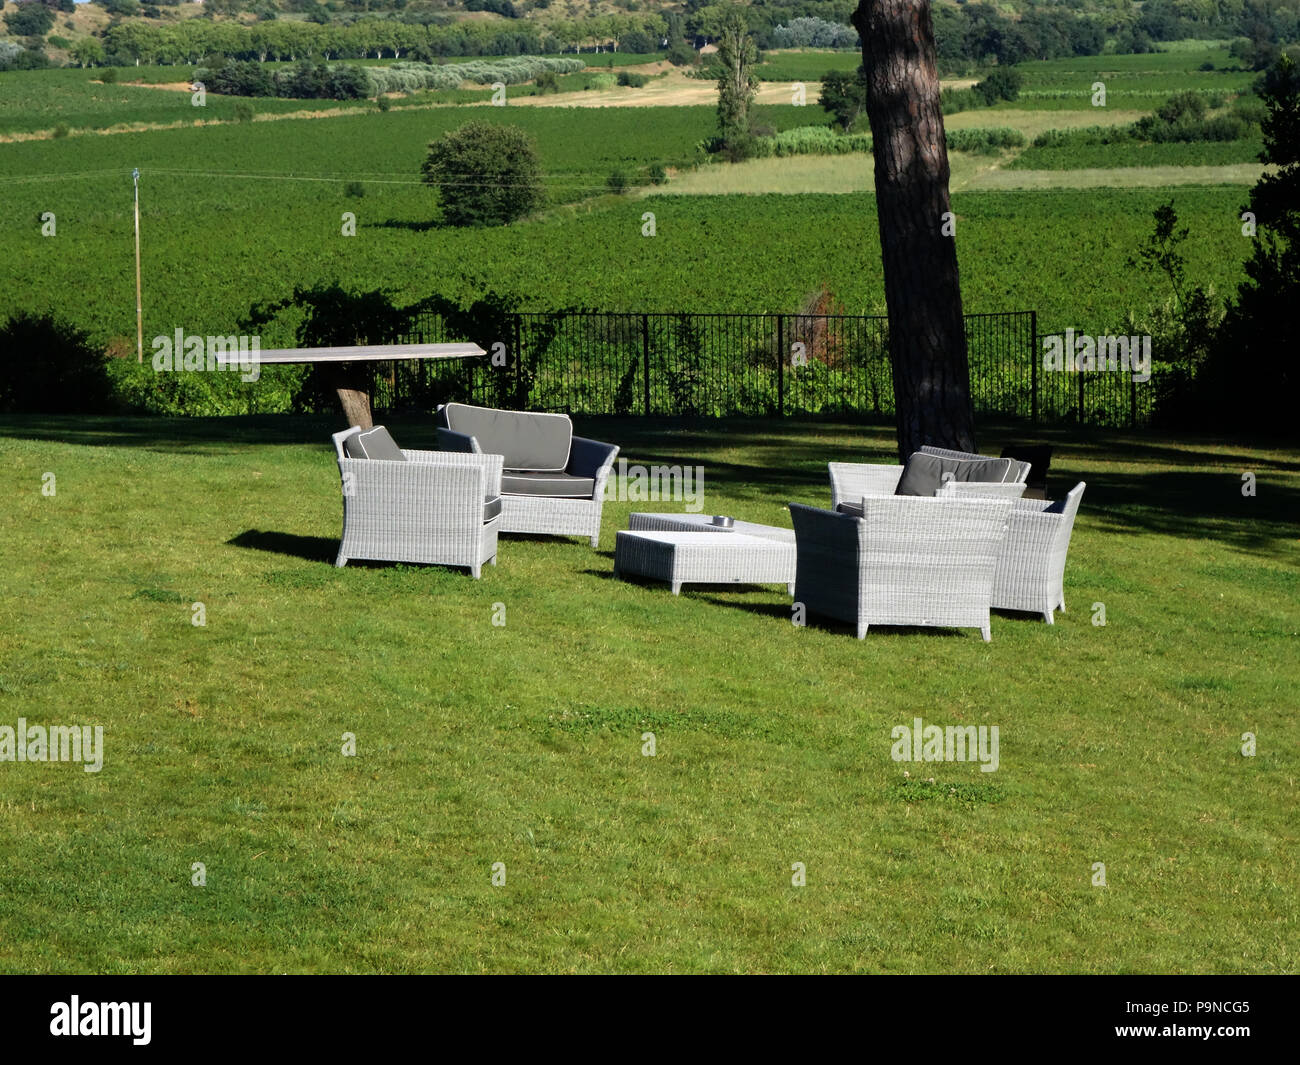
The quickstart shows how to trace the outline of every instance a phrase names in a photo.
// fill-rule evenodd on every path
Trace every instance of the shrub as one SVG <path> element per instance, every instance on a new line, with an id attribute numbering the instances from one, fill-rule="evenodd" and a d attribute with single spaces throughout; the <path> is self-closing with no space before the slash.
<path id="1" fill-rule="evenodd" d="M 522 129 L 473 120 L 430 144 L 428 155 L 422 168 L 423 180 L 438 189 L 444 220 L 454 226 L 506 225 L 525 215 L 541 204 L 544 198 L 539 162 L 533 141 Z"/>
<path id="2" fill-rule="evenodd" d="M 658 186 L 667 183 L 667 174 L 666 170 L 662 164 L 656 163 L 650 166 L 648 170 L 648 174 L 651 184 Z"/>
<path id="3" fill-rule="evenodd" d="M 648 83 L 649 77 L 644 74 L 626 71 L 621 71 L 617 77 L 617 84 L 621 86 L 632 87 L 642 87 Z"/>
<path id="4" fill-rule="evenodd" d="M 365 193 L 365 187 L 362 182 L 354 180 L 346 183 L 344 187 L 344 194 L 349 197 L 356 198 L 364 197 Z"/>
<path id="5" fill-rule="evenodd" d="M 392 106 L 391 100 L 388 97 L 381 95 L 376 98 L 376 106 L 379 111 L 384 112 L 388 112 Z"/>
<path id="6" fill-rule="evenodd" d="M 624 194 L 627 190 L 629 183 L 627 175 L 622 170 L 616 170 L 610 173 L 606 181 L 606 186 L 608 191 L 615 194 L 620 195 Z"/>
<path id="7" fill-rule="evenodd" d="M 559 91 L 559 85 L 558 78 L 555 72 L 550 70 L 544 70 L 537 75 L 534 80 L 534 84 L 538 94 L 542 94 L 555 93 Z"/>
<path id="8" fill-rule="evenodd" d="M 1017 100 L 1023 79 L 1019 71 L 1009 67 L 997 67 L 974 87 L 974 92 L 982 97 L 988 107 L 1002 100 L 1012 101 Z"/>
<path id="9" fill-rule="evenodd" d="M 87 335 L 74 326 L 49 314 L 22 311 L 12 316 L 0 329 L 0 411 L 40 413 L 88 413 L 106 410 L 110 404 L 110 391 L 103 353 L 92 345 Z"/>
<path id="10" fill-rule="evenodd" d="M 69 134 L 69 128 L 64 124 L 58 124 L 53 131 L 53 137 L 56 139 L 66 138 Z"/>
<path id="11" fill-rule="evenodd" d="M 1027 143 L 1024 134 L 1017 130 L 1003 127 L 997 128 L 950 130 L 945 133 L 948 150 L 991 154 L 1006 148 L 1022 147 Z"/>
<path id="12" fill-rule="evenodd" d="M 783 157 L 797 155 L 830 155 L 872 151 L 872 140 L 869 134 L 838 134 L 829 126 L 810 126 L 790 129 L 769 137 L 757 138 L 752 148 L 752 155 L 756 157 Z"/>
<path id="13" fill-rule="evenodd" d="M 21 37 L 33 36 L 42 37 L 52 29 L 55 23 L 55 15 L 51 9 L 40 3 L 27 3 L 4 13 L 3 19 L 11 35 Z"/>
<path id="14" fill-rule="evenodd" d="M 251 104 L 241 101 L 236 104 L 234 110 L 235 117 L 238 122 L 252 122 L 254 115 L 254 110 Z"/>
<path id="15" fill-rule="evenodd" d="M 117 69 L 113 67 L 108 67 L 102 71 L 99 80 L 101 84 L 114 84 L 117 80 Z"/>

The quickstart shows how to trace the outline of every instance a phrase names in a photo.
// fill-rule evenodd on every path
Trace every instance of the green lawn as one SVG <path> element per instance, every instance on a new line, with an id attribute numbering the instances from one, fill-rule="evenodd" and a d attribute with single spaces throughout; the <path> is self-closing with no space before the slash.
<path id="1" fill-rule="evenodd" d="M 1027 616 L 995 615 L 991 645 L 972 631 L 877 629 L 859 643 L 843 625 L 794 626 L 781 588 L 668 588 L 611 578 L 613 535 L 642 504 L 608 503 L 600 549 L 573 540 L 508 537 L 480 582 L 455 569 L 364 564 L 332 569 L 341 508 L 326 419 L 186 420 L 11 417 L 1 420 L 0 723 L 103 724 L 105 767 L 0 762 L 0 969 L 7 972 L 626 971 L 1296 972 L 1297 810 L 1300 453 L 1208 439 L 1034 430 L 1055 448 L 1052 493 L 1088 481 L 1065 580 L 1069 611 L 1053 627 Z M 786 499 L 827 503 L 826 460 L 891 461 L 891 432 L 877 427 L 740 421 L 679 428 L 608 419 L 578 429 L 621 444 L 629 461 L 703 464 L 706 510 L 784 524 Z M 999 725 L 1000 769 L 892 762 L 890 730 L 919 716 L 932 723 Z M 428 416 L 393 426 L 407 447 L 432 443 Z M 1023 429 L 985 430 L 981 448 L 993 453 Z M 1258 497 L 1241 496 L 1242 472 L 1258 476 Z M 1242 757 L 1242 733 L 1258 735 L 1258 754 Z M 206 864 L 206 887 L 191 887 L 192 863 Z M 344 732 L 356 733 L 357 757 L 341 756 Z M 791 886 L 794 862 L 806 863 L 807 887 Z M 641 755 L 644 731 L 657 734 L 657 756 Z M 1107 887 L 1092 887 L 1095 862 L 1105 862 Z M 55 474 L 57 495 L 41 495 L 43 474 Z M 191 625 L 194 602 L 205 604 L 206 626 Z"/>

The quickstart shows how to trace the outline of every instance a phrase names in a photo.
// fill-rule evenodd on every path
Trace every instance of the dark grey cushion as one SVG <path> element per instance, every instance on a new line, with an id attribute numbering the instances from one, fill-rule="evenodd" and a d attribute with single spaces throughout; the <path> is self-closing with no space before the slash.
<path id="1" fill-rule="evenodd" d="M 502 506 L 500 496 L 485 497 L 483 513 L 483 520 L 485 523 L 498 516 L 501 512 Z"/>
<path id="2" fill-rule="evenodd" d="M 835 508 L 836 512 L 859 518 L 863 516 L 863 506 L 861 503 L 841 502 Z"/>
<path id="3" fill-rule="evenodd" d="M 384 426 L 376 426 L 371 429 L 363 431 L 348 438 L 344 443 L 344 454 L 350 458 L 358 458 L 395 461 L 406 461 L 406 457 Z"/>
<path id="4" fill-rule="evenodd" d="M 482 453 L 502 455 L 504 468 L 532 472 L 562 472 L 567 468 L 572 440 L 572 424 L 566 415 L 507 411 L 452 403 L 441 409 L 451 430 L 474 437 Z"/>
<path id="5" fill-rule="evenodd" d="M 517 471 L 503 472 L 502 479 L 502 493 L 506 494 L 591 499 L 594 493 L 595 487 L 594 478 L 578 477 L 561 473 L 541 473 Z"/>
<path id="6" fill-rule="evenodd" d="M 975 460 L 954 459 L 917 452 L 908 458 L 895 494 L 903 496 L 934 496 L 946 481 L 1004 483 L 1012 478 L 1012 460 L 1001 458 L 987 458 Z"/>

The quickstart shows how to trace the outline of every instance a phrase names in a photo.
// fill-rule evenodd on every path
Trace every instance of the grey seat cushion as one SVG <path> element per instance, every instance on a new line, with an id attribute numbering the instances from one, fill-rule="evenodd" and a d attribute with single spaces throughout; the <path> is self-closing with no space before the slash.
<path id="1" fill-rule="evenodd" d="M 500 496 L 492 496 L 484 498 L 483 519 L 485 523 L 500 515 L 502 507 Z"/>
<path id="2" fill-rule="evenodd" d="M 595 490 L 594 478 L 573 476 L 561 473 L 543 473 L 509 470 L 502 474 L 502 494 L 591 499 Z"/>
<path id="3" fill-rule="evenodd" d="M 572 437 L 572 424 L 566 415 L 508 411 L 449 402 L 439 413 L 452 431 L 474 437 L 481 452 L 489 454 L 502 454 L 505 469 L 532 472 L 563 472 L 568 466 Z"/>
<path id="4" fill-rule="evenodd" d="M 945 481 L 1004 483 L 1012 479 L 1012 460 L 1004 458 L 984 458 L 976 460 L 955 459 L 917 452 L 908 457 L 895 494 L 902 496 L 934 496 Z"/>
<path id="5" fill-rule="evenodd" d="M 396 461 L 407 461 L 405 456 L 384 426 L 376 426 L 371 429 L 365 430 L 346 439 L 343 445 L 345 455 L 349 458 L 354 458 Z"/>
<path id="6" fill-rule="evenodd" d="M 863 507 L 861 503 L 841 502 L 835 508 L 836 512 L 859 518 L 863 516 Z"/>

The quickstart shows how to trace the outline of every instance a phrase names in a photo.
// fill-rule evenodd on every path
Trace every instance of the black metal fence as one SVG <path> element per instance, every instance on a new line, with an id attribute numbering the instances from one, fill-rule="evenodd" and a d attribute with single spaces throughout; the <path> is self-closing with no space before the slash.
<path id="1" fill-rule="evenodd" d="M 485 347 L 486 359 L 400 363 L 377 366 L 372 395 L 378 410 L 450 400 L 521 409 L 564 411 L 577 414 L 743 416 L 894 416 L 894 402 L 886 317 L 782 314 L 648 314 L 613 312 L 512 312 L 489 329 L 500 336 L 448 337 L 439 315 L 417 314 L 396 342 L 425 343 L 470 339 Z M 1146 387 L 1125 374 L 1104 370 L 1066 372 L 1044 368 L 1036 311 L 967 315 L 965 319 L 973 401 L 977 415 L 1050 422 L 1071 421 L 1120 426 L 1144 424 L 1152 413 Z"/>

